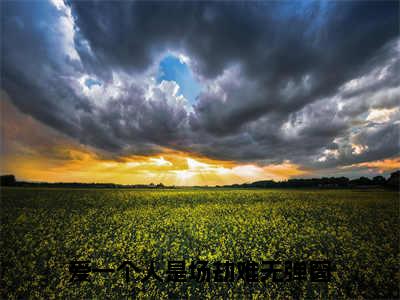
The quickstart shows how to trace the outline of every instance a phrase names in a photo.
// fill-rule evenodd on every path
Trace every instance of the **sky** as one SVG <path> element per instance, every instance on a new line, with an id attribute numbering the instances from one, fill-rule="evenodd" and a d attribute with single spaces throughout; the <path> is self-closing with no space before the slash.
<path id="1" fill-rule="evenodd" d="M 400 167 L 400 74 L 399 1 L 347 1 L 183 2 L 73 1 L 54 0 L 50 1 L 1 1 L 1 117 L 0 174 L 13 174 L 20 180 L 58 182 L 110 182 L 127 184 L 162 183 L 170 185 L 215 185 L 250 182 L 260 180 L 341 176 L 352 178 L 363 176 L 388 175 Z"/>

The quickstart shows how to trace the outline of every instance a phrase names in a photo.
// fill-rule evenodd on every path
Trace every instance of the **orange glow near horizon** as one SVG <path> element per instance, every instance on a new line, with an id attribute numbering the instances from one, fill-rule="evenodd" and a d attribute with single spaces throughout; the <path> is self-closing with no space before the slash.
<path id="1" fill-rule="evenodd" d="M 392 158 L 388 159 L 373 161 L 360 163 L 342 167 L 342 169 L 357 168 L 366 168 L 370 170 L 371 171 L 377 171 L 381 173 L 398 169 L 400 169 L 400 157 L 395 157 L 397 158 Z"/>
<path id="2" fill-rule="evenodd" d="M 224 185 L 262 180 L 282 180 L 302 176 L 312 176 L 313 172 L 289 161 L 261 166 L 251 163 L 242 163 L 212 159 L 193 153 L 181 152 L 169 149 L 160 149 L 159 153 L 151 155 L 113 156 L 82 144 L 46 126 L 29 116 L 20 112 L 2 95 L 0 102 L 0 108 L 2 113 L 0 150 L 1 158 L 0 170 L 2 174 L 14 174 L 18 180 L 46 182 L 86 182 L 132 184 L 158 184 L 182 186 L 199 185 Z M 400 158 L 371 162 L 367 162 L 339 168 L 353 170 L 369 168 L 381 172 L 400 168 Z"/>
<path id="3" fill-rule="evenodd" d="M 205 158 L 192 156 L 182 153 L 166 153 L 146 157 L 142 156 L 128 157 L 117 160 L 109 160 L 101 159 L 91 153 L 78 150 L 69 150 L 71 159 L 63 162 L 56 162 L 43 158 L 38 157 L 35 159 L 22 157 L 14 162 L 10 171 L 16 174 L 18 179 L 23 180 L 55 182 L 93 182 L 104 183 L 137 184 L 162 183 L 166 185 L 176 185 L 180 186 L 195 185 L 219 185 L 249 182 L 258 180 L 271 179 L 280 180 L 288 178 L 286 174 L 299 175 L 306 173 L 296 166 L 287 162 L 280 165 L 270 165 L 262 167 L 250 164 L 246 165 L 240 165 L 229 162 L 213 160 Z"/>
<path id="4" fill-rule="evenodd" d="M 1 130 L 2 134 L 1 155 L 1 174 L 10 173 L 15 175 L 18 180 L 56 182 L 93 182 L 104 183 L 137 184 L 162 183 L 166 185 L 220 185 L 249 182 L 268 179 L 280 180 L 295 176 L 306 174 L 300 167 L 287 161 L 278 165 L 269 165 L 261 167 L 254 164 L 240 164 L 230 161 L 215 160 L 192 153 L 181 152 L 169 149 L 161 149 L 159 154 L 147 156 L 122 156 L 112 157 L 108 154 L 80 144 L 68 137 L 59 133 L 17 110 L 3 93 L 0 103 L 2 114 Z"/>

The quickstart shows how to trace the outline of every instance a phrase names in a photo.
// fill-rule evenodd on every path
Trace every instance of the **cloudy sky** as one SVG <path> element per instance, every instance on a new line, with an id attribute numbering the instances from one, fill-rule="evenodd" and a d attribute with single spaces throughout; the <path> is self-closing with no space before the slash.
<path id="1" fill-rule="evenodd" d="M 1 173 L 13 173 L 21 180 L 135 183 L 162 182 L 166 184 L 191 185 L 243 183 L 263 179 L 278 180 L 295 177 L 386 175 L 400 167 L 399 139 L 400 115 L 400 66 L 399 1 L 384 1 L 210 2 L 101 2 L 52 0 L 46 1 L 1 1 L 1 65 Z"/>

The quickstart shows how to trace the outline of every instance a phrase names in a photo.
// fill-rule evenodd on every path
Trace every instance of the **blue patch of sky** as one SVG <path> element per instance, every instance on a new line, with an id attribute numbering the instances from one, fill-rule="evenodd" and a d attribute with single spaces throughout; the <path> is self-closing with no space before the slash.
<path id="1" fill-rule="evenodd" d="M 85 85 L 90 89 L 92 86 L 97 85 L 101 86 L 101 82 L 97 80 L 91 78 L 87 78 L 85 81 Z"/>
<path id="2" fill-rule="evenodd" d="M 192 105 L 196 101 L 196 97 L 200 94 L 202 88 L 200 84 L 195 79 L 192 72 L 189 67 L 178 58 L 172 55 L 168 55 L 160 62 L 158 75 L 157 80 L 158 84 L 164 80 L 167 81 L 174 81 L 178 84 L 180 88 L 178 93 L 182 94 Z"/>

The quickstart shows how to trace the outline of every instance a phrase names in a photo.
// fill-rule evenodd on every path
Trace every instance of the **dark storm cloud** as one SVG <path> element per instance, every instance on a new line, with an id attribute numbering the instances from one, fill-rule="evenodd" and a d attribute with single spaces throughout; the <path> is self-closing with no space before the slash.
<path id="1" fill-rule="evenodd" d="M 296 163 L 322 167 L 372 159 L 379 159 L 394 155 L 398 146 L 389 140 L 398 138 L 393 117 L 378 133 L 371 133 L 365 123 L 356 138 L 352 130 L 356 121 L 371 108 L 394 108 L 399 101 L 397 89 L 399 81 L 398 36 L 398 1 L 296 2 L 125 2 L 86 1 L 68 2 L 67 8 L 57 9 L 52 4 L 43 2 L 10 2 L 2 2 L 2 87 L 19 109 L 46 124 L 84 143 L 117 154 L 150 153 L 164 147 L 187 151 L 196 151 L 215 158 L 243 161 L 278 162 L 289 159 Z M 152 88 L 151 97 L 145 86 L 148 82 L 143 78 L 160 54 L 167 50 L 181 52 L 191 59 L 190 66 L 205 87 L 190 112 L 177 102 L 171 102 L 162 87 Z M 102 92 L 95 94 L 92 90 L 83 94 L 76 80 L 90 75 L 101 83 Z M 365 79 L 363 84 L 343 89 L 347 82 L 370 74 L 384 65 L 388 65 L 382 80 Z M 71 9 L 73 27 L 66 45 L 65 25 L 60 25 L 60 18 L 67 17 L 65 9 Z M 351 144 L 356 141 L 367 145 L 369 150 L 356 156 L 351 153 Z M 327 149 L 336 149 L 339 154 L 318 163 L 314 162 Z M 376 141 L 382 136 L 390 136 L 385 144 Z M 116 84 L 115 74 L 119 74 L 121 85 Z M 338 110 L 339 102 L 347 110 Z"/>
<path id="2" fill-rule="evenodd" d="M 221 152 L 225 156 L 237 160 L 246 161 L 251 161 L 258 160 L 259 162 L 270 163 L 277 161 L 283 161 L 290 158 L 302 163 L 308 162 L 310 155 L 327 146 L 336 137 L 345 133 L 349 126 L 345 121 L 338 118 L 333 108 L 325 107 L 323 103 L 317 103 L 317 104 L 304 110 L 292 115 L 283 126 L 282 115 L 276 115 L 270 114 L 248 124 L 237 134 L 229 136 L 216 138 L 209 136 L 203 140 L 213 141 L 200 151 L 208 155 L 217 158 L 222 156 Z"/>
<path id="3" fill-rule="evenodd" d="M 77 24 L 102 61 L 125 69 L 134 68 L 144 69 L 152 60 L 152 55 L 168 47 L 181 49 L 188 53 L 196 61 L 199 73 L 206 77 L 214 77 L 222 73 L 226 67 L 233 63 L 241 64 L 245 73 L 254 83 L 252 89 L 258 89 L 258 95 L 241 95 L 237 97 L 230 96 L 229 106 L 222 110 L 220 101 L 212 99 L 212 95 L 203 95 L 198 106 L 198 118 L 210 131 L 227 133 L 244 123 L 272 110 L 279 110 L 285 113 L 291 112 L 320 97 L 334 92 L 339 85 L 357 74 L 382 46 L 397 35 L 397 2 L 390 2 L 318 3 L 250 3 L 160 2 L 155 4 L 146 2 L 93 3 L 81 1 L 71 3 L 77 16 Z M 300 84 L 306 75 L 310 76 L 310 88 L 287 102 L 279 92 L 290 80 L 295 85 Z M 241 92 L 240 88 L 232 90 L 235 95 Z M 221 123 L 226 124 L 226 128 L 221 127 Z"/>
<path id="4" fill-rule="evenodd" d="M 52 9 L 39 2 L 26 3 L 22 2 L 3 2 L 2 8 L 2 87 L 11 97 L 20 110 L 31 115 L 46 124 L 68 134 L 73 135 L 78 131 L 74 117 L 76 110 L 86 106 L 85 100 L 75 97 L 74 93 L 61 77 L 61 75 L 72 75 L 74 70 L 60 53 L 58 46 L 60 42 L 57 36 L 48 34 L 56 21 L 57 16 Z"/>
<path id="5" fill-rule="evenodd" d="M 353 155 L 353 149 L 347 145 L 342 148 L 337 159 L 332 158 L 323 163 L 314 163 L 314 167 L 323 168 L 335 167 L 339 165 L 350 165 L 368 161 L 381 160 L 387 158 L 393 158 L 398 156 L 399 154 L 400 127 L 398 123 L 396 124 L 374 125 L 356 135 L 354 141 L 362 145 L 368 146 L 368 148 L 362 153 L 358 155 Z"/>

